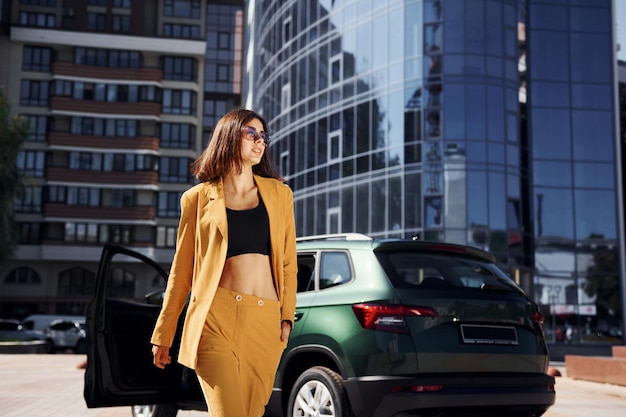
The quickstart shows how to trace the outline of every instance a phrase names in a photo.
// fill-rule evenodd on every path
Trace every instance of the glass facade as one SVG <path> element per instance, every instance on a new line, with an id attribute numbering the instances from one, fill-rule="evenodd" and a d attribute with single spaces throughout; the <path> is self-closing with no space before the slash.
<path id="1" fill-rule="evenodd" d="M 358 232 L 377 237 L 415 237 L 474 246 L 493 252 L 502 266 L 542 305 L 548 339 L 553 342 L 590 343 L 622 342 L 623 302 L 619 295 L 624 283 L 623 232 L 618 215 L 622 197 L 618 189 L 613 27 L 611 0 L 423 0 L 334 0 L 286 1 L 259 0 L 247 2 L 250 40 L 244 77 L 244 102 L 268 118 L 272 135 L 271 153 L 294 191 L 297 235 Z"/>

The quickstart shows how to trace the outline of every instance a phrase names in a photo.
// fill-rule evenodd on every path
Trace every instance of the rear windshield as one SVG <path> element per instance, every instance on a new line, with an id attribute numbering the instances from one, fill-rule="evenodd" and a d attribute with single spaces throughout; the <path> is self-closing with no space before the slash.
<path id="1" fill-rule="evenodd" d="M 407 251 L 390 253 L 378 252 L 377 256 L 395 288 L 418 288 L 433 289 L 448 288 L 452 289 L 459 288 L 500 288 L 504 290 L 520 290 L 516 283 L 493 264 L 469 258 L 448 255 L 428 254 Z"/>

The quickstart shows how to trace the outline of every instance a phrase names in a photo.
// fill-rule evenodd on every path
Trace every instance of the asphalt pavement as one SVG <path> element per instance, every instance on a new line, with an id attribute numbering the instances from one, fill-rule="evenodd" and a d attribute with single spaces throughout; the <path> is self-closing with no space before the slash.
<path id="1" fill-rule="evenodd" d="M 0 416 L 8 417 L 132 417 L 130 407 L 118 407 L 87 409 L 83 397 L 84 371 L 81 367 L 85 359 L 85 355 L 61 354 L 54 355 L 40 354 L 0 354 Z M 556 378 L 556 402 L 543 417 L 626 417 L 626 387 L 569 379 L 562 364 L 553 364 L 563 375 Z M 178 417 L 206 417 L 206 413 L 197 411 L 179 411 Z"/>

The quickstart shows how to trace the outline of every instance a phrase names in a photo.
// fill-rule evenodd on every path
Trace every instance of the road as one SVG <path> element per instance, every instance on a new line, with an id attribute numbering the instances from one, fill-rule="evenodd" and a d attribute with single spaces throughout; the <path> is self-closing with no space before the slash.
<path id="1" fill-rule="evenodd" d="M 129 407 L 116 407 L 97 409 L 88 409 L 83 399 L 84 370 L 79 367 L 85 357 L 81 355 L 61 354 L 55 355 L 33 354 L 0 354 L 0 414 L 4 417 L 133 417 Z M 556 388 L 557 392 L 555 404 L 543 417 L 626 417 L 626 387 L 573 380 L 564 375 L 557 378 Z M 180 411 L 177 417 L 206 417 L 206 413 L 195 411 Z M 559 367 L 563 374 L 565 369 Z"/>

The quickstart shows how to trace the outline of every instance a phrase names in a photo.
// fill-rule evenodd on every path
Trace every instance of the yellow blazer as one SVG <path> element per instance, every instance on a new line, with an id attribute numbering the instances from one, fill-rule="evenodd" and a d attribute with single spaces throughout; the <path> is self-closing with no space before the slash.
<path id="1" fill-rule="evenodd" d="M 223 180 L 200 183 L 186 191 L 181 198 L 181 211 L 176 250 L 170 272 L 161 311 L 156 323 L 151 339 L 151 344 L 171 347 L 176 331 L 178 319 L 189 297 L 189 303 L 184 322 L 178 362 L 195 370 L 198 347 L 204 323 L 219 283 L 226 258 L 228 242 L 228 229 L 223 187 Z M 255 175 L 254 179 L 267 211 L 269 219 L 271 247 L 271 265 L 274 282 L 281 308 L 281 319 L 294 322 L 297 280 L 297 266 L 293 196 L 291 189 L 280 181 Z"/>

